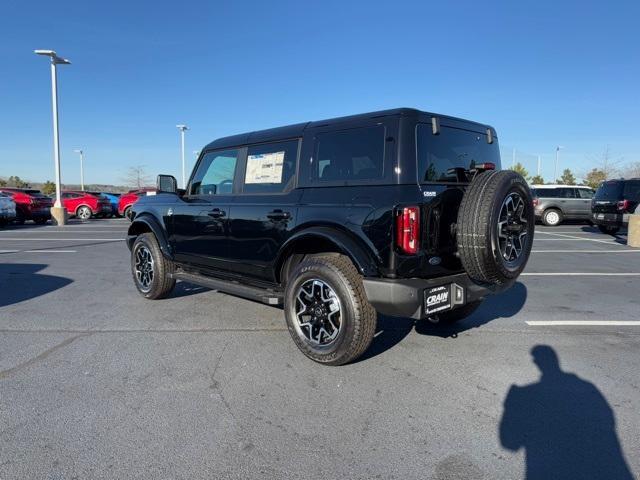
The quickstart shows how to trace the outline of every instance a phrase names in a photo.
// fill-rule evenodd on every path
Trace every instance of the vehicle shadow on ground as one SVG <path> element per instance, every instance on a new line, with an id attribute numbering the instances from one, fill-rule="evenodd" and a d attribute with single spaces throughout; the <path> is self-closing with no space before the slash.
<path id="1" fill-rule="evenodd" d="M 195 285 L 185 282 L 177 282 L 174 288 L 171 293 L 167 298 L 176 298 L 199 294 L 212 291 L 212 290 L 208 288 Z"/>
<path id="2" fill-rule="evenodd" d="M 61 277 L 37 273 L 48 266 L 45 264 L 22 264 L 14 263 L 12 264 L 0 264 L 0 307 L 11 305 L 41 296 L 61 288 L 73 282 L 73 280 L 65 277 Z"/>
<path id="3" fill-rule="evenodd" d="M 445 338 L 455 338 L 459 333 L 473 328 L 477 328 L 497 318 L 502 318 L 514 316 L 520 311 L 526 302 L 527 294 L 526 286 L 517 281 L 510 289 L 500 294 L 487 297 L 480 307 L 470 316 L 451 325 L 443 325 L 433 324 L 426 320 L 417 321 L 407 318 L 386 317 L 378 314 L 378 322 L 375 337 L 370 347 L 356 363 L 379 355 L 399 343 L 415 328 L 416 333 L 423 335 L 434 336 Z"/>
<path id="4" fill-rule="evenodd" d="M 505 399 L 503 415 L 499 427 L 499 438 L 503 447 L 514 452 L 524 448 L 526 461 L 526 479 L 558 479 L 581 478 L 617 480 L 630 480 L 634 478 L 626 462 L 616 431 L 615 418 L 611 407 L 596 386 L 572 373 L 561 371 L 556 351 L 548 345 L 536 345 L 531 351 L 533 361 L 542 373 L 538 383 L 522 386 L 512 385 Z"/>

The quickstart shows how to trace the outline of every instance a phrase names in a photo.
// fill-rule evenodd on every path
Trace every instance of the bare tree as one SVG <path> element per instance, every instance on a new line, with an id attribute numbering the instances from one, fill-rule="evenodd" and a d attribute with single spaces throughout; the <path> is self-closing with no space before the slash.
<path id="1" fill-rule="evenodd" d="M 605 180 L 620 175 L 620 164 L 624 161 L 624 157 L 615 157 L 611 152 L 610 146 L 608 144 L 601 154 L 593 155 L 589 155 L 588 160 L 597 167 L 598 170 L 604 173 Z"/>
<path id="2" fill-rule="evenodd" d="M 632 162 L 626 165 L 623 172 L 625 178 L 629 178 L 640 177 L 640 161 L 635 161 L 637 162 Z"/>
<path id="3" fill-rule="evenodd" d="M 146 165 L 139 165 L 133 166 L 128 168 L 126 175 L 121 179 L 125 184 L 133 188 L 142 188 L 149 185 L 151 182 L 151 176 L 146 173 Z"/>

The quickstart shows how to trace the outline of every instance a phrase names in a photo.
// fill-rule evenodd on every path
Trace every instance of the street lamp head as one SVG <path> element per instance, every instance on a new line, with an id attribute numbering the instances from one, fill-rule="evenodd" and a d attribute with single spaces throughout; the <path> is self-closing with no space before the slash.
<path id="1" fill-rule="evenodd" d="M 56 64 L 72 64 L 69 60 L 59 57 L 55 51 L 51 50 L 38 49 L 33 52 L 39 55 L 48 56 L 50 57 L 52 62 Z"/>
<path id="2" fill-rule="evenodd" d="M 176 126 L 179 130 L 184 131 L 189 129 L 188 126 L 180 124 L 181 125 L 176 125 Z"/>
<path id="3" fill-rule="evenodd" d="M 74 149 L 74 153 L 78 153 L 82 155 L 83 151 L 82 149 Z"/>
<path id="4" fill-rule="evenodd" d="M 566 147 L 561 146 L 557 146 L 556 150 L 558 151 L 565 148 Z"/>

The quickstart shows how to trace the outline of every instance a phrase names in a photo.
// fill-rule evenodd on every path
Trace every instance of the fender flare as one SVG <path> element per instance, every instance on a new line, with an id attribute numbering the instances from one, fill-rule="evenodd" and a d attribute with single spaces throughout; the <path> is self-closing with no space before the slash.
<path id="1" fill-rule="evenodd" d="M 162 253 L 164 257 L 170 260 L 173 260 L 173 255 L 168 240 L 166 232 L 159 221 L 155 217 L 148 213 L 140 213 L 134 220 L 128 229 L 126 242 L 129 250 L 131 250 L 136 237 L 140 234 L 150 230 L 156 238 L 160 247 Z M 139 229 L 144 225 L 143 230 Z"/>
<path id="2" fill-rule="evenodd" d="M 333 244 L 341 251 L 350 258 L 360 273 L 365 276 L 378 276 L 378 263 L 374 255 L 366 248 L 345 232 L 338 229 L 324 226 L 317 226 L 303 229 L 297 232 L 290 237 L 281 248 L 275 263 L 275 269 L 274 273 L 278 276 L 284 262 L 288 257 L 295 244 L 303 240 L 311 240 L 314 238 L 320 238 Z"/>

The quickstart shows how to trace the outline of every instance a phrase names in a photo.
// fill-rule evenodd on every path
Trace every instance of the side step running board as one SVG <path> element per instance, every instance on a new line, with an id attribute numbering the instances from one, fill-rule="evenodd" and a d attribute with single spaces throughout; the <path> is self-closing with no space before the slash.
<path id="1" fill-rule="evenodd" d="M 235 282 L 202 275 L 183 272 L 177 272 L 172 274 L 172 278 L 190 283 L 209 288 L 233 295 L 254 300 L 270 305 L 283 305 L 283 296 L 282 292 L 244 285 Z"/>

